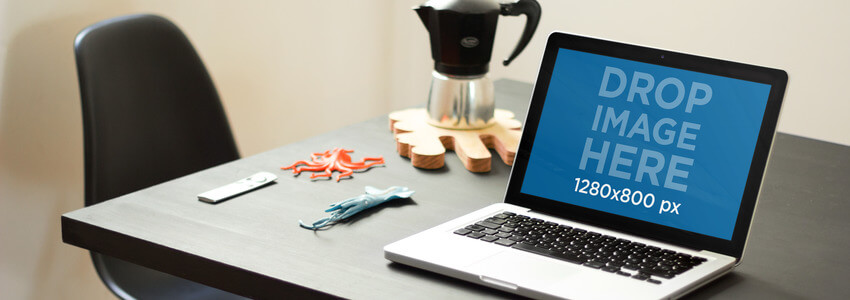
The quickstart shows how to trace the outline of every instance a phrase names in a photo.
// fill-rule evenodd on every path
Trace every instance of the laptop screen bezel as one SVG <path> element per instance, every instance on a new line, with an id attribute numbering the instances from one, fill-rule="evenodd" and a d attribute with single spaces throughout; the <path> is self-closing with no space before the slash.
<path id="1" fill-rule="evenodd" d="M 525 124 L 509 181 L 505 202 L 551 215 L 693 249 L 711 251 L 741 259 L 771 147 L 788 78 L 786 72 L 780 70 L 652 48 L 628 44 L 559 32 L 553 32 L 548 39 L 533 92 Z M 731 240 L 727 240 L 617 215 L 527 194 L 521 193 L 522 184 L 559 49 L 567 49 L 669 67 L 767 84 L 771 87 L 741 202 L 736 223 Z"/>

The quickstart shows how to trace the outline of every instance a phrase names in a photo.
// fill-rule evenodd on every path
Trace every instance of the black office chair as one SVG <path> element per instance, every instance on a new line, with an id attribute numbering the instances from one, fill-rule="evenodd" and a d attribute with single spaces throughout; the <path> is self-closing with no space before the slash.
<path id="1" fill-rule="evenodd" d="M 93 205 L 150 186 L 240 158 L 224 111 L 214 85 L 201 60 L 181 30 L 165 18 L 153 15 L 131 15 L 102 21 L 84 29 L 76 36 L 75 51 L 82 102 L 85 157 L 85 206 Z M 232 294 L 118 259 L 92 252 L 94 266 L 105 285 L 121 299 L 225 299 L 240 298 Z"/>

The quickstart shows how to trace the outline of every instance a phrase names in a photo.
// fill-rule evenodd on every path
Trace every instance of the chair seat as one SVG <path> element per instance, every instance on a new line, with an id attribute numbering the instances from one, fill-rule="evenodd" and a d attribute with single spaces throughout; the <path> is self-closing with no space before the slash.
<path id="1" fill-rule="evenodd" d="M 99 273 L 109 274 L 103 281 L 122 298 L 130 299 L 134 298 L 141 299 L 205 299 L 214 300 L 247 299 L 228 292 L 213 288 L 188 280 L 131 263 L 112 257 L 92 252 L 92 259 L 101 262 L 96 264 L 100 266 Z"/>

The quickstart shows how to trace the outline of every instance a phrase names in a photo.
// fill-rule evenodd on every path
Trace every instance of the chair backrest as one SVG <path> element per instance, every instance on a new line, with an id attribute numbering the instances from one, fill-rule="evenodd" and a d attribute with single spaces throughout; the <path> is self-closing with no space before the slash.
<path id="1" fill-rule="evenodd" d="M 85 178 L 85 202 L 87 206 L 239 158 L 239 154 L 224 111 L 213 83 L 202 62 L 189 41 L 179 28 L 165 18 L 153 15 L 133 15 L 111 19 L 89 26 L 78 34 L 74 45 L 80 86 L 84 128 Z M 165 299 L 183 298 L 216 299 L 240 298 L 232 294 L 92 251 L 93 265 L 106 286 L 120 298 Z"/>
<path id="2" fill-rule="evenodd" d="M 82 100 L 85 156 L 85 205 L 91 205 L 156 184 L 239 158 L 238 152 L 223 108 L 213 83 L 202 62 L 189 41 L 179 28 L 165 18 L 153 15 L 132 15 L 108 20 L 92 25 L 78 34 L 75 43 L 75 49 Z"/>

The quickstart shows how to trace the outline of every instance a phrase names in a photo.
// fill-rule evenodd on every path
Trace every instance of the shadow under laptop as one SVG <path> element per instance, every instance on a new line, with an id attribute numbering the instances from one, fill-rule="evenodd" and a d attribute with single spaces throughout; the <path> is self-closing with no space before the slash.
<path id="1" fill-rule="evenodd" d="M 782 287 L 771 286 L 772 284 L 764 281 L 756 277 L 737 272 L 732 272 L 703 286 L 683 297 L 683 299 L 716 299 L 721 297 L 721 295 L 729 290 L 738 290 L 734 293 L 740 297 L 740 299 L 807 299 L 801 295 L 792 294 Z"/>

